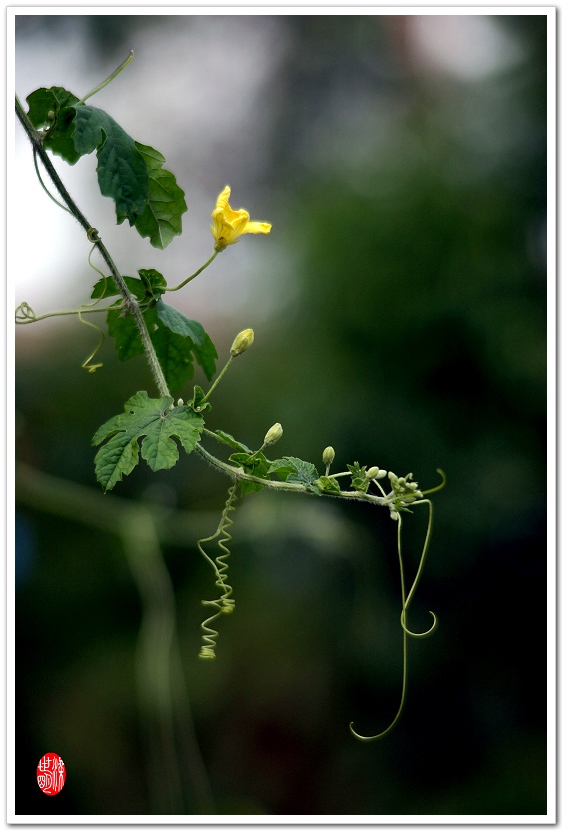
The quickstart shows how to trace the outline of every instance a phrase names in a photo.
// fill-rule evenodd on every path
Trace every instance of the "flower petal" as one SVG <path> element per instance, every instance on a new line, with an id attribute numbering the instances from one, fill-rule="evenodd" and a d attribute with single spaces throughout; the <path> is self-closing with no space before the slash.
<path id="1" fill-rule="evenodd" d="M 253 221 L 249 221 L 244 229 L 243 233 L 262 234 L 269 234 L 271 229 L 271 224 Z"/>
<path id="2" fill-rule="evenodd" d="M 228 200 L 230 196 L 231 192 L 230 186 L 226 185 L 222 192 L 218 196 L 216 204 L 216 210 L 224 210 L 225 207 L 228 207 Z"/>

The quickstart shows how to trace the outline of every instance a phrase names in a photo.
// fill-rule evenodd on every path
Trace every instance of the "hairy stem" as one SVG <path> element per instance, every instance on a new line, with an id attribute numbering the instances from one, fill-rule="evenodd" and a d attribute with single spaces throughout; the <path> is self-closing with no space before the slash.
<path id="1" fill-rule="evenodd" d="M 220 460 L 207 451 L 199 442 L 194 448 L 211 466 L 234 479 L 257 483 L 266 488 L 281 491 L 313 494 L 304 484 L 281 481 L 275 481 L 258 477 L 245 472 L 242 467 L 236 467 Z M 364 501 L 381 506 L 388 506 L 387 499 L 357 491 L 342 491 L 337 494 L 324 494 L 324 496 L 354 500 Z"/>
<path id="2" fill-rule="evenodd" d="M 68 192 L 53 165 L 43 145 L 40 134 L 36 131 L 16 95 L 15 106 L 17 116 L 32 145 L 34 151 L 41 161 L 53 184 L 69 210 L 84 229 L 90 242 L 94 243 L 109 269 L 120 294 L 123 298 L 125 307 L 134 318 L 140 333 L 145 353 L 156 384 L 161 396 L 169 396 L 170 392 L 151 340 L 141 309 L 136 299 L 130 291 L 98 234 L 97 230 L 93 228 Z"/>

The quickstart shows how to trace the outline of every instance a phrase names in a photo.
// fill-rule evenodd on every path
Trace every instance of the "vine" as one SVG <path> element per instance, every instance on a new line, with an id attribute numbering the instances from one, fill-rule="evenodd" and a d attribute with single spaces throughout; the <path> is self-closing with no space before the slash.
<path id="1" fill-rule="evenodd" d="M 164 168 L 165 158 L 157 150 L 134 140 L 108 113 L 84 103 L 113 80 L 133 59 L 133 52 L 103 83 L 81 98 L 60 87 L 40 88 L 27 96 L 28 112 L 16 97 L 16 115 L 32 145 L 33 161 L 41 186 L 51 200 L 78 220 L 91 247 L 87 261 L 100 277 L 93 287 L 89 300 L 76 309 L 39 314 L 25 301 L 16 310 L 16 324 L 31 324 L 50 317 L 72 315 L 101 334 L 98 344 L 82 365 L 90 374 L 103 367 L 103 362 L 91 363 L 106 341 L 103 329 L 83 318 L 85 314 L 105 313 L 108 332 L 122 362 L 144 354 L 158 393 L 154 398 L 142 389 L 125 402 L 124 410 L 99 427 L 91 441 L 98 448 L 94 460 L 96 477 L 104 492 L 109 492 L 144 459 L 153 471 L 172 468 L 179 459 L 179 446 L 188 454 L 194 452 L 232 482 L 215 533 L 196 542 L 199 551 L 214 573 L 219 598 L 201 602 L 214 613 L 202 622 L 201 659 L 215 658 L 218 632 L 214 627 L 220 617 L 234 612 L 233 588 L 227 578 L 235 502 L 250 492 L 266 489 L 359 502 L 387 508 L 391 519 L 397 522 L 397 546 L 400 575 L 403 652 L 402 692 L 396 715 L 387 728 L 374 736 L 363 736 L 350 724 L 352 735 L 365 742 L 381 738 L 395 726 L 404 708 L 407 684 L 408 638 L 424 638 L 435 630 L 438 621 L 433 611 L 431 627 L 419 634 L 408 628 L 407 617 L 426 559 L 433 526 L 433 505 L 428 496 L 445 486 L 445 475 L 440 469 L 441 484 L 423 492 L 410 472 L 403 477 L 375 466 L 361 466 L 357 461 L 338 472 L 331 472 L 336 457 L 333 447 L 326 447 L 321 458 L 325 470 L 320 474 L 313 463 L 290 455 L 269 459 L 265 453 L 284 436 L 279 422 L 270 427 L 259 450 L 253 450 L 227 432 L 205 425 L 212 408 L 209 399 L 235 359 L 254 344 L 254 330 L 246 329 L 236 336 L 222 370 L 217 374 L 218 353 L 211 338 L 199 321 L 189 319 L 162 300 L 167 293 L 179 291 L 201 274 L 220 254 L 246 234 L 269 235 L 271 224 L 252 220 L 247 210 L 230 206 L 231 189 L 228 185 L 222 190 L 211 213 L 212 254 L 200 268 L 171 288 L 158 270 L 139 268 L 138 276 L 124 276 L 119 272 L 97 229 L 91 225 L 65 187 L 50 160 L 48 150 L 72 164 L 95 150 L 100 193 L 114 200 L 117 224 L 126 220 L 156 248 L 163 249 L 182 232 L 182 218 L 187 210 L 185 195 L 172 173 Z M 402 546 L 402 527 L 404 515 L 420 504 L 428 505 L 428 523 L 420 560 L 411 586 L 406 590 Z M 211 385 L 207 391 L 195 384 L 187 402 L 179 395 L 193 376 L 196 362 Z M 216 456 L 202 443 L 207 437 L 231 451 L 226 461 Z M 93 264 L 92 255 L 97 250 L 109 272 L 109 277 Z M 59 198 L 53 195 L 42 179 L 41 164 Z M 117 297 L 108 305 L 99 306 L 100 301 Z"/>

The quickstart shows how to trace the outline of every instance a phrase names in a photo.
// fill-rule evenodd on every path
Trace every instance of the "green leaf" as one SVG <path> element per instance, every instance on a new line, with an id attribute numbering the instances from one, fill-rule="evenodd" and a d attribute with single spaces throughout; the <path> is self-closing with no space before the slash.
<path id="1" fill-rule="evenodd" d="M 209 335 L 205 332 L 202 346 L 193 343 L 192 347 L 192 351 L 198 364 L 203 370 L 209 382 L 216 373 L 216 361 L 219 357 L 215 346 Z"/>
<path id="2" fill-rule="evenodd" d="M 285 456 L 284 459 L 292 464 L 296 468 L 296 473 L 289 475 L 286 480 L 293 483 L 299 483 L 308 485 L 314 483 L 317 478 L 318 480 L 318 472 L 316 468 L 313 464 L 294 457 Z"/>
<path id="3" fill-rule="evenodd" d="M 154 269 L 139 269 L 138 272 L 145 287 L 147 295 L 158 300 L 162 293 L 164 293 L 167 287 L 167 283 L 166 280 L 161 273 Z"/>
<path id="4" fill-rule="evenodd" d="M 272 461 L 269 470 L 270 474 L 275 473 L 281 480 L 286 481 L 289 475 L 298 473 L 296 467 L 291 463 L 285 459 L 277 459 Z"/>
<path id="5" fill-rule="evenodd" d="M 289 456 L 285 456 L 284 461 L 289 463 L 295 470 L 295 472 L 290 472 L 285 479 L 288 483 L 296 483 L 304 485 L 307 489 L 321 496 L 322 492 L 315 482 L 318 478 L 318 472 L 316 468 L 312 463 L 304 461 L 298 458 Z M 278 476 L 283 468 L 278 466 L 277 472 Z"/>
<path id="6" fill-rule="evenodd" d="M 329 478 L 328 476 L 320 476 L 314 483 L 322 493 L 335 495 L 341 492 L 339 484 L 337 480 Z"/>
<path id="7" fill-rule="evenodd" d="M 108 332 L 114 338 L 118 356 L 121 361 L 125 361 L 133 358 L 143 353 L 143 346 L 141 336 L 133 316 L 129 314 L 122 316 L 122 310 L 117 309 L 108 311 L 107 318 Z M 143 313 L 150 335 L 154 329 L 156 322 L 156 315 L 154 309 L 148 309 Z"/>
<path id="8" fill-rule="evenodd" d="M 145 160 L 137 148 L 134 141 L 113 118 L 100 109 L 86 105 L 74 105 L 73 109 L 75 113 L 73 138 L 76 151 L 81 155 L 86 155 L 96 150 L 98 162 L 97 171 L 101 194 L 115 199 L 117 222 L 119 225 L 127 218 L 132 226 L 144 210 L 149 198 L 148 172 Z"/>
<path id="9" fill-rule="evenodd" d="M 166 285 L 164 277 L 153 269 L 140 269 L 141 280 L 131 277 L 124 278 L 130 290 L 140 301 L 151 300 L 151 304 L 143 312 L 150 336 L 170 390 L 174 394 L 180 391 L 188 380 L 194 376 L 194 358 L 199 364 L 210 381 L 216 371 L 217 351 L 211 339 L 199 323 L 188 319 L 159 299 L 154 307 L 153 300 Z M 133 315 L 124 314 L 121 308 L 117 307 L 107 312 L 108 333 L 114 338 L 119 360 L 126 361 L 144 353 L 142 340 Z M 94 299 L 118 294 L 112 279 L 102 278 L 95 284 L 92 294 Z M 194 336 L 200 340 L 199 344 L 193 343 Z M 206 394 L 201 389 L 201 399 Z M 206 404 L 205 409 L 210 408 L 210 404 Z"/>
<path id="10" fill-rule="evenodd" d="M 191 352 L 192 344 L 189 338 L 184 338 L 165 327 L 156 329 L 150 336 L 155 349 L 158 360 L 161 366 L 167 383 L 171 392 L 175 394 L 179 392 L 194 374 L 194 366 Z"/>
<path id="11" fill-rule="evenodd" d="M 246 452 L 239 452 L 231 455 L 229 459 L 231 462 L 243 468 L 246 473 L 252 475 L 262 478 L 267 478 L 269 470 L 270 463 L 261 452 L 253 454 Z M 263 485 L 256 482 L 245 481 L 241 480 L 239 486 L 242 494 L 263 489 Z"/>
<path id="12" fill-rule="evenodd" d="M 177 185 L 174 175 L 170 172 L 161 168 L 166 159 L 157 151 L 151 147 L 135 142 L 136 147 L 145 161 L 148 173 L 148 201 L 143 211 L 135 222 L 135 226 L 141 237 L 149 237 L 152 245 L 157 248 L 164 249 L 172 240 L 176 236 L 182 233 L 182 224 L 181 217 L 187 210 L 184 191 Z"/>
<path id="13" fill-rule="evenodd" d="M 112 489 L 116 483 L 135 468 L 139 461 L 139 442 L 142 441 L 141 454 L 153 471 L 171 468 L 177 462 L 179 455 L 177 444 L 172 438 L 177 438 L 188 454 L 194 450 L 204 426 L 203 419 L 186 406 L 170 408 L 173 403 L 172 397 L 152 399 L 142 390 L 128 400 L 124 406 L 125 412 L 112 418 L 97 431 L 92 440 L 94 446 L 105 443 L 96 454 L 95 463 L 97 478 L 105 491 Z"/>
<path id="14" fill-rule="evenodd" d="M 360 492 L 365 492 L 369 489 L 370 481 L 366 475 L 366 466 L 361 467 L 356 461 L 353 465 L 347 465 L 348 469 L 352 473 L 351 487 Z"/>
<path id="15" fill-rule="evenodd" d="M 80 158 L 80 154 L 76 150 L 72 136 L 74 111 L 67 108 L 79 99 L 68 91 L 61 87 L 39 88 L 26 98 L 29 107 L 28 116 L 34 127 L 38 129 L 46 125 L 50 127 L 44 139 L 44 146 L 55 154 L 60 156 L 70 164 L 74 164 Z M 49 119 L 49 113 L 54 113 L 54 119 Z"/>
<path id="16" fill-rule="evenodd" d="M 61 109 L 68 105 L 78 101 L 78 98 L 63 88 L 59 87 L 53 87 L 49 88 L 40 88 L 31 93 L 26 99 L 28 106 L 28 116 L 31 122 L 36 129 L 51 125 L 54 121 L 48 117 L 51 111 L 56 115 Z"/>
<path id="17" fill-rule="evenodd" d="M 190 337 L 196 345 L 202 346 L 204 341 L 205 331 L 202 325 L 196 321 L 190 320 L 177 311 L 172 307 L 167 305 L 160 299 L 157 303 L 156 307 L 159 320 L 166 327 L 178 334 L 184 337 Z"/>
<path id="18" fill-rule="evenodd" d="M 95 283 L 91 296 L 92 299 L 96 299 L 119 295 L 120 293 L 116 286 L 112 277 L 103 277 Z M 141 280 L 137 278 L 124 276 L 123 278 L 130 291 L 138 299 L 144 298 L 145 294 L 145 288 Z"/>
<path id="19" fill-rule="evenodd" d="M 115 345 L 120 361 L 126 361 L 143 353 L 143 346 L 140 334 L 134 319 L 131 315 L 122 315 L 121 310 L 108 311 L 107 318 L 108 333 L 115 339 Z"/>
<path id="20" fill-rule="evenodd" d="M 215 430 L 215 436 L 223 443 L 241 452 L 250 453 L 250 449 L 244 444 L 240 442 L 233 438 L 233 436 L 221 430 Z"/>
<path id="21" fill-rule="evenodd" d="M 167 285 L 165 278 L 157 271 L 153 269 L 139 269 L 140 278 L 124 276 L 123 278 L 130 291 L 137 299 L 142 300 L 159 299 Z M 94 286 L 91 298 L 94 299 L 119 295 L 119 292 L 112 277 L 102 277 Z"/>

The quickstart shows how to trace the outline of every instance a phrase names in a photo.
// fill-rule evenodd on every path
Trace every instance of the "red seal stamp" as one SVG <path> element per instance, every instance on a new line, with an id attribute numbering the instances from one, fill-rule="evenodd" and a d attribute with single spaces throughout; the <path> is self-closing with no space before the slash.
<path id="1" fill-rule="evenodd" d="M 65 765 L 61 757 L 55 753 L 46 753 L 39 761 L 36 772 L 38 785 L 45 795 L 53 796 L 59 793 L 64 786 L 66 778 L 66 770 Z"/>

